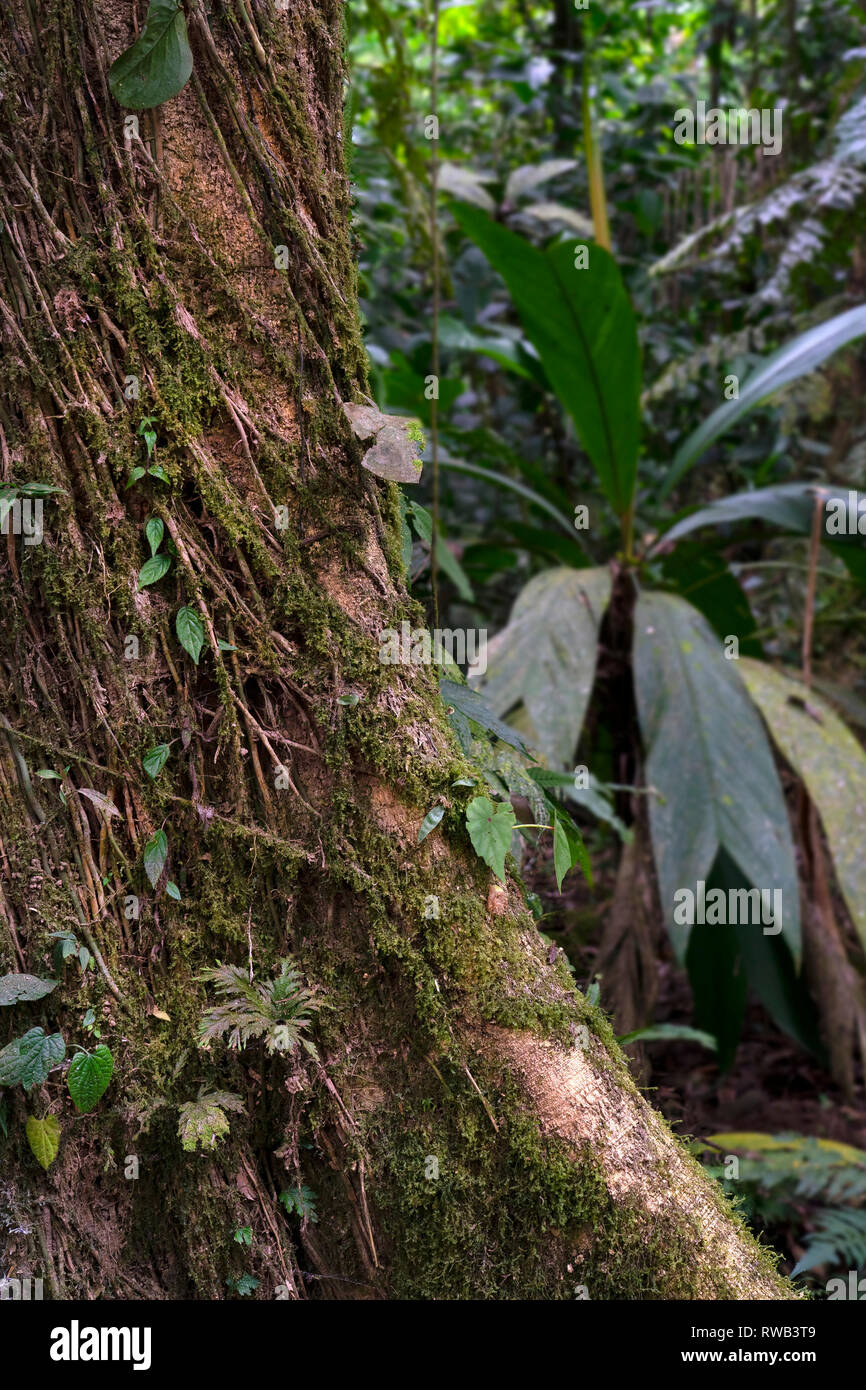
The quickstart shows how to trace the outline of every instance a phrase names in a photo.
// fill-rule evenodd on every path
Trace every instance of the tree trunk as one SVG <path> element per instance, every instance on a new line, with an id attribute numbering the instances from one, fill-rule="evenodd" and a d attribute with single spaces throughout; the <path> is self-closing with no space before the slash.
<path id="1" fill-rule="evenodd" d="M 606 1021 L 574 988 L 564 963 L 549 964 L 516 880 L 498 891 L 466 839 L 455 778 L 467 773 L 429 670 L 380 664 L 379 631 L 424 616 L 405 592 L 395 488 L 366 473 L 340 402 L 361 399 L 367 382 L 357 310 L 343 122 L 343 16 L 339 0 L 217 0 L 186 3 L 195 72 L 182 93 L 133 123 L 108 93 L 107 70 L 145 20 L 133 0 L 9 0 L 2 19 L 2 483 L 48 483 L 41 544 L 7 524 L 2 581 L 0 788 L 0 969 L 60 978 L 53 994 L 3 1010 L 1 1044 L 38 1025 L 92 1049 L 86 1011 L 115 1058 L 110 1087 L 90 1112 L 74 1108 L 61 1066 L 38 1088 L 7 1087 L 0 1222 L 7 1244 L 0 1272 L 43 1279 L 55 1298 L 225 1298 L 246 1273 L 260 1298 L 457 1297 L 788 1297 L 789 1285 L 634 1085 Z M 200 1019 L 216 998 L 201 972 L 227 962 L 266 985 L 290 956 L 321 1005 L 301 1033 L 318 1051 L 198 1043 Z M 203 1094 L 235 1095 L 204 1130 L 206 1148 L 182 1147 L 179 1110 Z M 58 1156 L 44 1173 L 26 1143 L 25 1119 L 52 1113 L 63 1125 Z M 155 549 L 173 562 L 160 581 L 137 588 L 150 517 L 164 523 Z M 50 965 L 55 932 L 71 932 L 97 966 Z M 205 641 L 196 663 L 176 635 L 180 608 L 199 614 Z M 448 809 L 438 830 L 417 847 L 418 824 L 437 800 Z M 148 750 L 167 743 L 168 762 L 152 777 L 141 766 Z"/>

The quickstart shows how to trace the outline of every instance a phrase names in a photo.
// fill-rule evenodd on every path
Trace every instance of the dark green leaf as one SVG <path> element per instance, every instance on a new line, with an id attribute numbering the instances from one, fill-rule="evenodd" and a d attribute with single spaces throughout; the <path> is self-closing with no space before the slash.
<path id="1" fill-rule="evenodd" d="M 151 556 L 154 556 L 158 550 L 163 538 L 164 532 L 164 522 L 159 518 L 154 517 L 149 520 L 145 528 L 146 535 L 151 551 Z"/>
<path id="2" fill-rule="evenodd" d="M 170 746 L 164 743 L 155 746 L 148 750 L 142 760 L 144 770 L 152 779 L 156 778 L 166 763 L 170 755 Z"/>
<path id="3" fill-rule="evenodd" d="M 159 554 L 148 559 L 140 570 L 138 578 L 138 585 L 140 589 L 158 582 L 169 570 L 171 563 L 171 557 L 164 554 Z"/>
<path id="4" fill-rule="evenodd" d="M 540 250 L 475 208 L 457 204 L 453 209 L 458 222 L 504 279 L 527 334 L 537 350 L 555 393 L 574 421 L 580 439 L 594 465 L 606 497 L 620 516 L 630 508 L 635 485 L 638 453 L 641 365 L 635 318 L 616 263 L 606 251 L 593 243 L 588 246 L 588 267 L 575 269 L 575 237 Z"/>
<path id="5" fill-rule="evenodd" d="M 113 96 L 125 108 L 141 110 L 158 106 L 180 92 L 191 75 L 193 62 L 187 35 L 185 18 L 179 0 L 151 0 L 144 27 L 133 45 L 114 62 L 109 72 L 109 86 Z"/>
<path id="6" fill-rule="evenodd" d="M 176 619 L 176 633 L 181 644 L 197 665 L 204 642 L 204 627 L 198 614 L 191 606 L 184 606 L 179 609 Z"/>
<path id="7" fill-rule="evenodd" d="M 0 977 L 0 1006 L 8 1006 L 19 1002 L 34 1001 L 42 998 L 54 990 L 57 984 L 56 980 L 37 977 L 31 974 L 18 974 L 12 973 Z"/>

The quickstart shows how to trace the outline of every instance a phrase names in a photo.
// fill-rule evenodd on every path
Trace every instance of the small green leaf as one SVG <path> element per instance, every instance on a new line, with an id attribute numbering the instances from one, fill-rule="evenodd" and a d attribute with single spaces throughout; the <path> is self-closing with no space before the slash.
<path id="1" fill-rule="evenodd" d="M 39 1163 L 46 1171 L 57 1156 L 61 1131 L 61 1127 L 55 1116 L 49 1115 L 40 1120 L 32 1116 L 27 1119 L 25 1128 L 27 1140 L 31 1150 Z"/>
<path id="2" fill-rule="evenodd" d="M 147 109 L 160 105 L 180 92 L 190 77 L 193 65 L 192 53 L 188 42 L 185 17 L 179 0 L 151 0 L 143 29 L 134 43 L 117 58 L 109 72 L 109 88 L 120 105 L 133 110 Z"/>
<path id="3" fill-rule="evenodd" d="M 184 606 L 179 609 L 176 619 L 176 633 L 181 644 L 197 665 L 204 642 L 204 627 L 198 614 L 192 607 Z"/>
<path id="4" fill-rule="evenodd" d="M 99 1044 L 92 1053 L 80 1052 L 72 1059 L 67 1076 L 67 1085 L 75 1106 L 82 1114 L 92 1110 L 107 1088 L 112 1076 L 114 1063 L 111 1051 L 105 1044 Z"/>
<path id="5" fill-rule="evenodd" d="M 246 1273 L 237 1278 L 230 1278 L 226 1281 L 229 1287 L 234 1289 L 240 1296 L 247 1296 L 254 1292 L 259 1285 L 260 1281 L 248 1273 Z"/>
<path id="6" fill-rule="evenodd" d="M 421 824 L 418 834 L 417 843 L 420 844 L 441 821 L 445 813 L 445 807 L 442 805 L 435 805 L 426 814 Z"/>
<path id="7" fill-rule="evenodd" d="M 234 1235 L 235 1242 L 250 1247 L 252 1243 L 252 1229 L 249 1225 L 235 1230 Z"/>
<path id="8" fill-rule="evenodd" d="M 220 638 L 218 641 L 218 647 L 220 651 L 237 651 L 238 647 Z"/>
<path id="9" fill-rule="evenodd" d="M 163 539 L 164 533 L 164 523 L 159 517 L 153 517 L 146 523 L 145 532 L 151 551 L 151 557 L 155 556 Z"/>
<path id="10" fill-rule="evenodd" d="M 512 806 L 502 803 L 495 804 L 485 797 L 476 797 L 470 802 L 466 812 L 466 825 L 472 843 L 477 853 L 489 866 L 501 881 L 505 881 L 505 856 L 509 848 L 516 821 Z"/>
<path id="11" fill-rule="evenodd" d="M 562 881 L 571 868 L 580 867 L 590 887 L 593 883 L 591 864 L 582 836 L 573 821 L 557 808 L 553 810 L 554 843 L 554 864 L 558 891 L 561 891 Z"/>
<path id="12" fill-rule="evenodd" d="M 170 752 L 170 746 L 164 743 L 155 746 L 148 750 L 144 756 L 142 761 L 145 772 L 154 780 L 167 762 Z"/>
<path id="13" fill-rule="evenodd" d="M 49 769 L 38 769 L 35 775 L 45 780 L 51 779 L 54 780 L 62 780 L 62 775 L 55 772 Z"/>
<path id="14" fill-rule="evenodd" d="M 461 787 L 474 787 L 477 783 L 477 779 L 465 777 L 454 780 L 451 784 L 452 788 Z"/>
<path id="15" fill-rule="evenodd" d="M 133 485 L 136 482 L 146 475 L 147 470 L 141 466 L 136 466 L 131 471 L 126 487 L 127 489 Z"/>
<path id="16" fill-rule="evenodd" d="M 167 836 L 163 830 L 158 830 L 147 843 L 144 850 L 144 865 L 146 874 L 152 887 L 156 887 L 166 862 L 168 850 Z"/>
<path id="17" fill-rule="evenodd" d="M 172 881 L 168 881 L 166 885 L 166 891 L 169 897 L 177 901 L 181 901 L 181 894 L 177 885 Z"/>
<path id="18" fill-rule="evenodd" d="M 161 465 L 154 465 L 147 470 L 148 474 L 153 477 L 155 477 L 167 484 L 169 480 Z"/>
<path id="19" fill-rule="evenodd" d="M 338 697 L 337 701 L 338 705 L 345 707 L 354 707 L 359 703 L 360 697 L 357 693 L 352 692 Z"/>
<path id="20" fill-rule="evenodd" d="M 169 570 L 171 563 L 171 557 L 163 554 L 151 557 L 142 567 L 138 576 L 138 588 L 140 589 L 158 582 Z"/>

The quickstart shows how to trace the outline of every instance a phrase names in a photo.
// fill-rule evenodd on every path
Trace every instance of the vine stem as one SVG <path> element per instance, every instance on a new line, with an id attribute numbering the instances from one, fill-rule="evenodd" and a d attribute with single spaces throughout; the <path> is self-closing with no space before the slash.
<path id="1" fill-rule="evenodd" d="M 430 421 L 433 495 L 432 500 L 431 581 L 433 604 L 434 628 L 439 629 L 439 596 L 437 548 L 439 537 L 440 507 L 440 479 L 438 425 L 439 355 L 439 327 L 441 284 L 441 273 L 437 210 L 439 165 L 438 156 L 438 64 L 439 0 L 433 0 L 431 31 L 431 111 L 432 121 L 430 226 L 432 250 L 433 294 L 431 340 L 431 364 L 433 379 L 433 392 L 430 402 Z"/>

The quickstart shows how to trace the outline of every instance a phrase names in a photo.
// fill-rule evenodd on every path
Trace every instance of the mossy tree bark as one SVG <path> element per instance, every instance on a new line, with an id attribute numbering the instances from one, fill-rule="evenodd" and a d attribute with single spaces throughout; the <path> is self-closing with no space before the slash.
<path id="1" fill-rule="evenodd" d="M 52 933 L 69 931 L 95 955 L 96 971 L 67 967 L 52 995 L 2 1011 L 2 1043 L 36 1025 L 88 1044 L 81 1020 L 90 1008 L 116 1061 L 110 1088 L 90 1114 L 74 1110 L 60 1068 L 30 1093 L 9 1087 L 0 1202 L 4 1273 L 42 1277 L 55 1297 L 227 1297 L 227 1280 L 252 1274 L 260 1297 L 574 1297 L 786 1297 L 773 1265 L 634 1087 L 604 1019 L 575 991 L 563 962 L 549 964 L 516 882 L 499 892 L 467 843 L 455 778 L 466 771 L 428 671 L 379 664 L 380 629 L 423 617 L 404 590 L 393 489 L 366 474 L 340 405 L 365 391 L 344 154 L 342 5 L 332 0 L 186 1 L 195 75 L 179 97 L 140 117 L 138 138 L 109 94 L 106 71 L 144 21 L 144 0 L 9 0 L 2 19 L 2 390 L 0 396 L 1 481 L 51 484 L 40 545 L 11 533 L 3 540 L 0 773 L 0 966 L 7 972 L 51 973 Z M 209 1001 L 201 970 L 228 961 L 271 981 L 289 954 L 324 1003 L 313 1024 L 318 1054 L 198 1046 L 198 1022 Z M 205 1091 L 236 1095 L 229 1131 L 203 1152 L 181 1147 L 178 1108 Z M 25 1117 L 50 1113 L 63 1124 L 58 1157 L 44 1174 L 25 1143 Z M 170 573 L 140 590 L 148 518 L 162 520 Z M 174 623 L 182 605 L 200 615 L 205 643 L 197 664 L 181 647 Z M 164 829 L 169 855 L 154 888 L 144 872 L 144 846 Z M 286 1213 L 277 1198 L 304 1185 L 315 1193 L 318 1220 Z M 448 814 L 420 848 L 414 843 L 422 815 L 438 799 Z M 171 745 L 166 767 L 151 779 L 141 760 L 154 745 Z M 148 462 L 143 431 L 153 428 L 159 475 L 130 476 Z"/>

